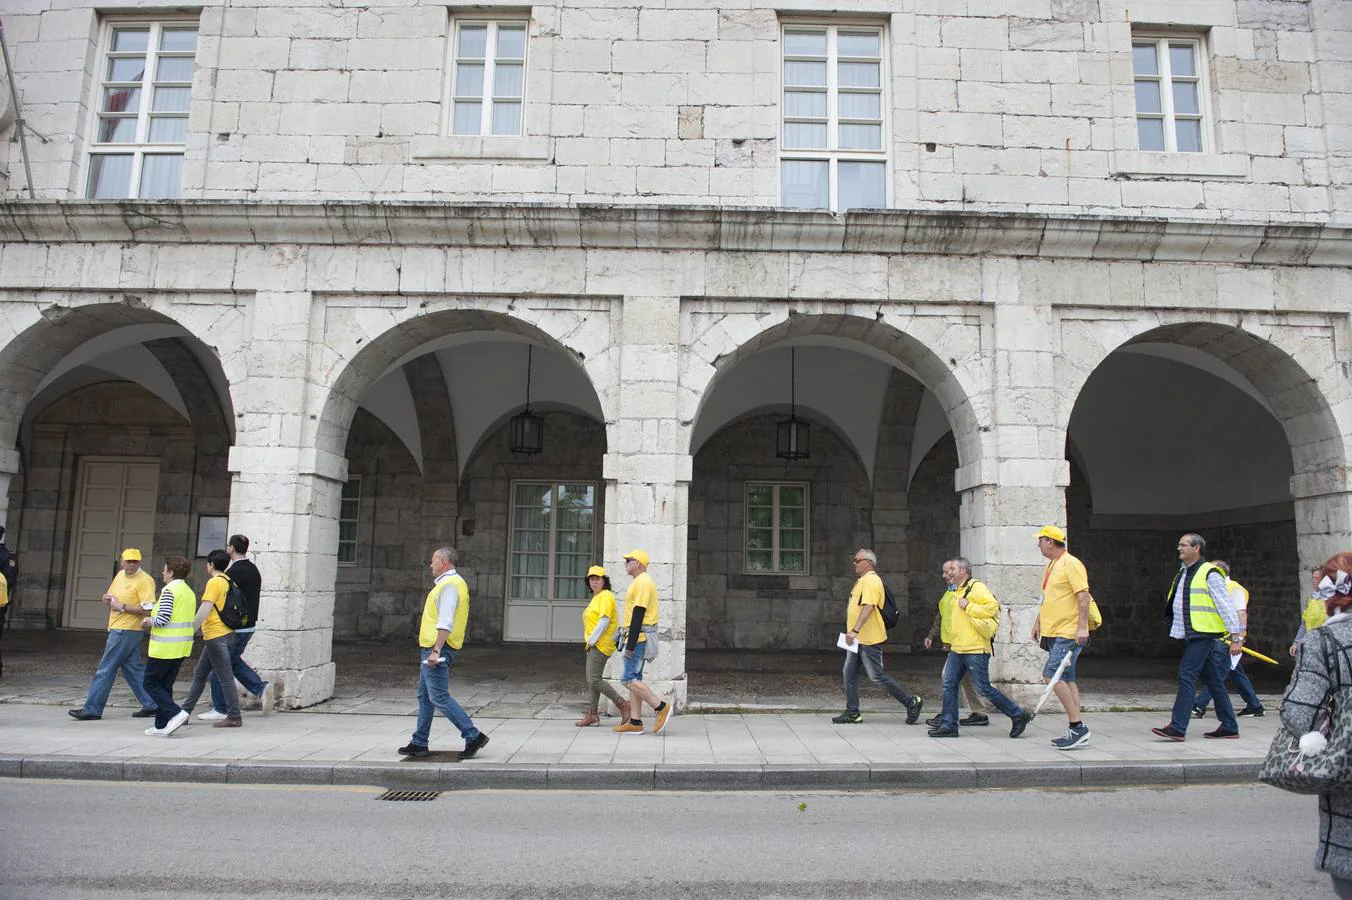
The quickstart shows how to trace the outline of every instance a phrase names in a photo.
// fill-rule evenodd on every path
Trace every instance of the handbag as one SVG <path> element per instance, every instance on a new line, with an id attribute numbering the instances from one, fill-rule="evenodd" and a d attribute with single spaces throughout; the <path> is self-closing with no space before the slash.
<path id="1" fill-rule="evenodd" d="M 1280 728 L 1274 738 L 1257 776 L 1263 783 L 1298 794 L 1352 794 L 1352 688 L 1339 684 L 1330 686 L 1315 715 L 1313 730 L 1323 734 L 1327 741 L 1325 748 L 1315 753 L 1305 753 L 1300 746 L 1300 736 L 1294 735 L 1285 727 Z M 1329 648 L 1329 634 L 1320 628 L 1319 635 L 1327 669 L 1331 677 L 1337 677 L 1337 660 Z"/>

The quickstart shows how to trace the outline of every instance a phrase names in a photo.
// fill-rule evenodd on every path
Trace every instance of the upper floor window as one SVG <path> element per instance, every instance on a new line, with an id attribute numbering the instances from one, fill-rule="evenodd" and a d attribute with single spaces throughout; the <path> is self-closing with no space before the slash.
<path id="1" fill-rule="evenodd" d="M 1139 149 L 1145 151 L 1187 152 L 1200 153 L 1208 151 L 1204 53 L 1205 45 L 1202 37 L 1154 36 L 1137 33 L 1133 37 L 1133 61 L 1136 113 Z"/>
<path id="2" fill-rule="evenodd" d="M 878 208 L 887 206 L 887 166 L 883 51 L 886 33 L 879 27 L 833 25 L 785 24 L 782 37 L 781 199 L 785 207 L 830 209 L 840 211 L 852 208 Z"/>
<path id="3" fill-rule="evenodd" d="M 519 135 L 522 130 L 526 61 L 527 21 L 517 20 L 458 20 L 455 27 L 454 54 L 451 77 L 451 115 L 450 130 L 453 135 Z"/>
<path id="4" fill-rule="evenodd" d="M 197 44 L 197 25 L 190 21 L 168 20 L 149 22 L 112 22 L 106 26 L 93 102 L 95 121 L 90 152 L 86 197 L 98 199 L 162 199 L 178 197 Z"/>

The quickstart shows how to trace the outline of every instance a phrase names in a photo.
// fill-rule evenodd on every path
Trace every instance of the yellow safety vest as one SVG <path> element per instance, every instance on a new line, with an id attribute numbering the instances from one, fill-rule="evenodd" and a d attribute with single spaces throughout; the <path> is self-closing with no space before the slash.
<path id="1" fill-rule="evenodd" d="M 446 643 L 453 649 L 462 649 L 467 623 L 469 600 L 469 593 L 467 583 L 459 574 L 455 573 L 437 583 L 426 597 L 419 633 L 419 642 L 421 647 L 430 648 L 434 646 L 437 638 L 437 624 L 439 616 L 439 599 L 442 592 L 448 585 L 454 585 L 458 595 L 458 600 L 455 611 L 451 630 Z"/>
<path id="2" fill-rule="evenodd" d="M 1302 613 L 1301 618 L 1308 632 L 1321 626 L 1327 621 L 1328 615 L 1325 601 L 1317 597 L 1312 597 L 1308 602 Z"/>
<path id="3" fill-rule="evenodd" d="M 190 586 L 181 580 L 173 580 L 167 587 L 173 597 L 173 605 L 169 622 L 165 626 L 151 626 L 148 653 L 151 658 L 162 659 L 181 659 L 191 655 L 193 643 L 193 621 L 196 610 L 196 597 Z"/>
<path id="4" fill-rule="evenodd" d="M 1212 571 L 1219 571 L 1215 565 L 1205 561 L 1194 574 L 1188 587 L 1189 615 L 1191 631 L 1204 634 L 1225 634 L 1228 629 L 1213 602 L 1207 584 L 1207 576 Z M 1169 603 L 1173 603 L 1180 572 L 1176 577 L 1169 594 Z"/>

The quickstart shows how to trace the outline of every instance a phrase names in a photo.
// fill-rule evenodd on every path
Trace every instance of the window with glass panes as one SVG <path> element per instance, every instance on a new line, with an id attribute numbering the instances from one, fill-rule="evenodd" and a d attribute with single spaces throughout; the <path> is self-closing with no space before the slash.
<path id="1" fill-rule="evenodd" d="M 509 599 L 532 600 L 582 600 L 590 596 L 584 579 L 587 568 L 594 563 L 594 542 L 597 486 L 587 483 L 517 483 L 513 484 L 513 496 L 508 587 Z"/>
<path id="2" fill-rule="evenodd" d="M 851 208 L 878 208 L 887 206 L 887 169 L 883 51 L 886 33 L 880 27 L 792 24 L 784 26 L 782 37 L 781 203 L 786 207 L 843 210 Z"/>
<path id="3" fill-rule="evenodd" d="M 1133 38 L 1133 61 L 1135 98 L 1139 149 L 1145 151 L 1186 152 L 1205 152 L 1208 148 L 1205 108 L 1203 41 L 1199 38 L 1155 37 L 1137 34 Z"/>
<path id="4" fill-rule="evenodd" d="M 339 517 L 339 536 L 337 561 L 341 564 L 354 564 L 357 560 L 358 527 L 361 489 L 361 478 L 353 478 L 344 483 L 341 494 Z"/>
<path id="5" fill-rule="evenodd" d="M 747 483 L 746 488 L 745 552 L 745 571 L 750 574 L 808 574 L 808 485 L 801 483 Z"/>
<path id="6" fill-rule="evenodd" d="M 197 44 L 197 25 L 189 21 L 113 22 L 106 26 L 93 105 L 95 121 L 90 150 L 86 196 L 95 199 L 168 199 L 180 196 L 181 172 Z"/>
<path id="7" fill-rule="evenodd" d="M 520 135 L 522 128 L 525 75 L 527 25 L 526 20 L 486 21 L 467 20 L 456 22 L 451 81 L 451 133 L 455 135 Z"/>

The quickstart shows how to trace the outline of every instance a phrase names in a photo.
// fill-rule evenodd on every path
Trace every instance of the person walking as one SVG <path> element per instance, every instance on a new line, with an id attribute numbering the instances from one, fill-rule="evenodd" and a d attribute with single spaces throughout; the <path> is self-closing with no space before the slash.
<path id="1" fill-rule="evenodd" d="M 1077 662 L 1089 639 L 1089 608 L 1092 601 L 1086 568 L 1080 560 L 1067 551 L 1067 539 L 1064 530 L 1055 525 L 1046 525 L 1037 532 L 1039 553 L 1047 560 L 1042 581 L 1042 601 L 1032 629 L 1032 639 L 1049 653 L 1042 674 L 1043 682 L 1050 682 L 1066 657 L 1070 659 L 1052 689 L 1067 715 L 1068 726 L 1065 735 L 1050 742 L 1058 749 L 1069 750 L 1086 746 L 1092 734 L 1081 720 L 1081 699 L 1077 679 Z"/>
<path id="2" fill-rule="evenodd" d="M 195 594 L 185 580 L 191 569 L 189 561 L 182 556 L 171 556 L 166 559 L 161 575 L 164 586 L 153 614 L 142 619 L 142 627 L 149 629 L 148 659 L 144 679 L 145 689 L 157 704 L 155 723 L 144 732 L 151 736 L 169 736 L 189 720 L 190 714 L 173 701 L 173 687 L 184 660 L 191 655 L 193 644 L 193 619 L 197 604 Z"/>
<path id="3" fill-rule="evenodd" d="M 2 643 L 10 604 L 14 599 L 17 591 L 19 570 L 17 556 L 11 552 L 5 543 L 5 527 L 0 524 L 0 581 L 5 583 L 0 585 L 0 591 L 3 591 L 3 603 L 0 603 L 0 643 Z M 3 677 L 3 656 L 0 652 L 0 677 Z"/>
<path id="4" fill-rule="evenodd" d="M 958 686 L 964 675 L 970 676 L 975 690 L 1011 719 L 1010 738 L 1019 738 L 1033 717 L 989 682 L 989 663 L 992 652 L 992 639 L 999 626 L 999 603 L 986 585 L 972 577 L 970 561 L 957 556 L 945 565 L 952 577 L 951 588 L 940 601 L 940 610 L 944 620 L 942 626 L 950 648 L 943 672 L 943 703 L 939 724 L 929 730 L 928 736 L 934 738 L 959 737 L 958 704 Z"/>
<path id="5" fill-rule="evenodd" d="M 251 540 L 243 534 L 230 535 L 225 549 L 229 560 L 225 574 L 243 593 L 249 615 L 248 625 L 232 632 L 230 648 L 230 660 L 233 677 L 250 695 L 259 700 L 262 715 L 269 716 L 273 709 L 274 695 L 269 682 L 263 681 L 256 671 L 241 658 L 254 634 L 260 606 L 261 576 L 255 564 L 247 556 Z M 214 670 L 209 678 L 212 708 L 197 717 L 203 721 L 226 719 L 225 695 Z"/>
<path id="6" fill-rule="evenodd" d="M 593 597 L 581 616 L 583 624 L 586 684 L 588 692 L 588 705 L 583 718 L 574 723 L 579 727 L 600 725 L 599 702 L 602 693 L 616 705 L 622 723 L 629 720 L 629 704 L 604 678 L 605 665 L 616 649 L 614 638 L 618 625 L 618 615 L 610 580 L 602 566 L 595 565 L 588 568 L 586 580 Z"/>
<path id="7" fill-rule="evenodd" d="M 951 635 L 944 625 L 943 611 L 946 598 L 953 589 L 955 575 L 953 571 L 952 560 L 943 564 L 942 573 L 946 586 L 946 592 L 941 598 L 929 631 L 923 641 L 924 648 L 929 650 L 937 639 L 940 643 L 940 648 L 945 652 L 951 651 Z M 985 726 L 989 724 L 989 713 L 994 710 L 993 706 L 975 690 L 970 677 L 964 672 L 960 680 L 963 696 L 971 713 L 957 722 L 961 726 Z M 942 716 L 936 715 L 924 723 L 931 728 L 939 726 Z"/>
<path id="8" fill-rule="evenodd" d="M 1224 683 L 1229 667 L 1226 636 L 1230 655 L 1242 652 L 1244 632 L 1230 597 L 1225 577 L 1217 566 L 1204 560 L 1206 541 L 1199 534 L 1189 533 L 1181 537 L 1177 546 L 1180 567 L 1171 585 L 1165 610 L 1166 621 L 1170 622 L 1170 637 L 1185 642 L 1178 672 L 1178 688 L 1170 724 L 1150 731 L 1164 740 L 1179 742 L 1185 740 L 1199 676 L 1211 688 L 1220 725 L 1215 731 L 1205 733 L 1205 738 L 1230 739 L 1239 737 L 1238 723 Z"/>
<path id="9" fill-rule="evenodd" d="M 1320 584 L 1323 577 L 1323 567 L 1315 567 L 1311 574 L 1311 594 L 1302 611 L 1300 624 L 1289 650 L 1291 656 L 1296 656 L 1298 648 L 1310 632 L 1324 624 L 1328 617 L 1325 601 L 1321 597 Z"/>
<path id="10" fill-rule="evenodd" d="M 81 708 L 68 710 L 69 716 L 79 721 L 100 720 L 119 669 L 142 707 L 131 716 L 148 719 L 156 714 L 155 702 L 144 688 L 145 665 L 140 650 L 142 635 L 141 620 L 147 616 L 155 606 L 156 594 L 153 577 L 141 570 L 141 552 L 135 548 L 126 548 L 121 555 L 120 570 L 101 599 L 109 608 L 108 636 L 103 654 L 89 687 L 86 700 Z"/>
<path id="11" fill-rule="evenodd" d="M 233 632 L 220 619 L 219 610 L 223 608 L 231 582 L 224 573 L 230 559 L 224 550 L 214 549 L 208 554 L 205 567 L 207 579 L 193 622 L 193 630 L 202 632 L 203 648 L 193 673 L 190 689 L 180 707 L 191 715 L 201 695 L 206 688 L 208 675 L 214 671 L 220 681 L 225 696 L 226 718 L 213 721 L 214 728 L 242 727 L 242 718 L 229 655 Z"/>
<path id="12" fill-rule="evenodd" d="M 847 603 L 844 639 L 846 646 L 843 674 L 846 708 L 841 714 L 832 718 L 833 724 L 857 724 L 864 721 L 859 708 L 858 676 L 861 666 L 870 680 L 878 685 L 907 709 L 906 724 L 916 724 L 924 704 L 922 696 L 910 694 L 905 687 L 885 672 L 882 647 L 888 636 L 880 613 L 884 603 L 884 586 L 876 571 L 877 557 L 872 550 L 861 548 L 852 557 L 856 578 Z"/>
<path id="13" fill-rule="evenodd" d="M 1282 702 L 1280 712 L 1282 724 L 1291 735 L 1303 736 L 1314 730 L 1329 689 L 1352 685 L 1352 552 L 1342 552 L 1330 558 L 1320 569 L 1319 597 L 1324 601 L 1327 621 L 1319 627 L 1319 633 L 1299 646 L 1295 670 Z M 1315 856 L 1315 868 L 1329 873 L 1335 893 L 1339 898 L 1352 898 L 1352 793 L 1330 793 L 1318 795 L 1318 845 Z"/>
<path id="14" fill-rule="evenodd" d="M 1236 713 L 1236 717 L 1260 717 L 1265 714 L 1265 710 L 1245 669 L 1243 653 L 1230 657 L 1229 679 L 1245 703 L 1245 707 Z M 1227 590 L 1238 617 L 1241 629 L 1247 632 L 1248 624 L 1247 608 L 1250 598 L 1249 591 L 1242 585 L 1232 579 L 1230 564 L 1224 560 L 1211 561 L 1226 578 Z M 1204 718 L 1212 699 L 1211 689 L 1202 684 L 1194 701 L 1193 716 L 1199 719 Z"/>
<path id="15" fill-rule="evenodd" d="M 449 693 L 449 674 L 454 656 L 451 651 L 462 649 L 467 626 L 470 596 L 467 583 L 456 569 L 457 549 L 443 546 L 433 552 L 429 568 L 435 581 L 425 600 L 419 628 L 420 663 L 417 694 L 418 706 L 417 721 L 409 743 L 397 751 L 404 756 L 423 757 L 430 754 L 430 732 L 435 712 L 440 711 L 458 730 L 465 743 L 459 759 L 472 759 L 489 741 L 489 737 L 477 728 L 470 717 Z"/>
<path id="16" fill-rule="evenodd" d="M 656 584 L 647 571 L 650 559 L 645 551 L 637 549 L 624 556 L 626 572 L 632 579 L 625 596 L 625 613 L 629 618 L 624 640 L 624 660 L 620 682 L 629 692 L 628 717 L 611 731 L 621 734 L 643 734 L 642 705 L 646 702 L 655 714 L 653 734 L 661 734 L 675 708 L 675 700 L 663 701 L 642 680 L 646 660 L 656 656 L 659 604 Z"/>

